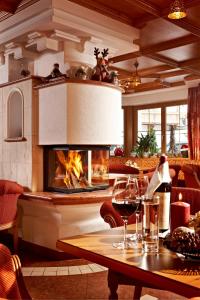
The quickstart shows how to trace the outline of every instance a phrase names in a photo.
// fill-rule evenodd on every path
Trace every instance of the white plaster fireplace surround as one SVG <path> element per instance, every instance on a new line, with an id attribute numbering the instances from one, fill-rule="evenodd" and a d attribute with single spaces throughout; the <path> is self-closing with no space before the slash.
<path id="1" fill-rule="evenodd" d="M 42 86 L 39 90 L 39 145 L 55 145 L 59 144 L 76 145 L 106 145 L 119 144 L 121 131 L 120 129 L 121 101 L 121 89 L 110 84 L 100 82 L 84 81 L 76 81 L 70 80 L 63 83 L 54 85 Z"/>

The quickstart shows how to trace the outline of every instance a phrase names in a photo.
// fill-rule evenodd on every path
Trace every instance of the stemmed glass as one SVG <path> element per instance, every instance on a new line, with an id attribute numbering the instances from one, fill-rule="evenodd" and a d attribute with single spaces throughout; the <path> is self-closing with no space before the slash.
<path id="1" fill-rule="evenodd" d="M 115 243 L 113 243 L 113 247 L 120 249 L 125 249 L 132 248 L 132 244 L 131 242 L 127 240 L 127 231 L 128 217 L 134 213 L 137 209 L 139 203 L 136 199 L 136 180 L 134 181 L 130 181 L 128 177 L 123 179 L 119 180 L 116 179 L 113 187 L 112 200 L 112 204 L 115 210 L 119 213 L 123 220 L 124 224 L 124 226 L 123 241 Z"/>
<path id="2" fill-rule="evenodd" d="M 136 217 L 135 228 L 135 234 L 132 234 L 128 236 L 129 240 L 134 241 L 139 241 L 137 240 L 141 239 L 141 235 L 139 232 L 138 226 L 141 220 L 141 205 L 143 198 L 144 200 L 145 195 L 149 182 L 148 176 L 144 175 L 134 176 L 129 175 L 129 181 L 134 183 L 135 196 L 136 200 L 138 203 L 137 208 L 135 213 Z"/>

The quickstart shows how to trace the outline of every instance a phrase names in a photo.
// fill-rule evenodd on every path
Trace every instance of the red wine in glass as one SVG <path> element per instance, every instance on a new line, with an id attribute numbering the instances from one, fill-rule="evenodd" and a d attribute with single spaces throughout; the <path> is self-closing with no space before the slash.
<path id="1" fill-rule="evenodd" d="M 134 200 L 124 200 L 120 201 L 113 201 L 112 204 L 114 208 L 121 216 L 121 217 L 126 219 L 127 218 L 131 215 L 137 210 L 139 203 Z"/>

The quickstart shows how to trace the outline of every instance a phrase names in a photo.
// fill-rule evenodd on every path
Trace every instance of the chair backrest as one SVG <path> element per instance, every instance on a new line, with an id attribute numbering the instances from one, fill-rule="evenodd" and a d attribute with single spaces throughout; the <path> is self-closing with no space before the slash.
<path id="1" fill-rule="evenodd" d="M 23 277 L 21 270 L 21 265 L 19 257 L 16 255 L 11 255 L 10 251 L 5 245 L 1 244 L 0 245 L 0 298 L 20 300 L 30 300 L 32 299 L 29 294 L 24 282 Z"/>
<path id="2" fill-rule="evenodd" d="M 12 256 L 9 250 L 5 245 L 1 244 L 0 245 L 0 293 L 0 297 L 10 299 L 22 299 L 21 297 L 16 278 L 16 275 L 13 266 L 12 260 Z"/>
<path id="3" fill-rule="evenodd" d="M 171 202 L 175 202 L 178 201 L 179 193 L 181 193 L 183 198 L 182 197 L 182 201 L 186 202 L 190 204 L 190 211 L 192 215 L 193 215 L 199 211 L 200 211 L 200 189 L 191 188 L 185 187 L 172 187 L 171 200 Z"/>
<path id="4" fill-rule="evenodd" d="M 17 200 L 20 194 L 23 193 L 23 187 L 15 182 L 8 180 L 0 180 L 0 225 L 1 225 L 12 222 L 15 219 L 17 210 Z"/>
<path id="5" fill-rule="evenodd" d="M 185 183 L 186 187 L 195 188 L 200 188 L 200 166 L 196 165 L 188 164 L 186 164 L 182 166 L 182 170 L 184 174 Z"/>

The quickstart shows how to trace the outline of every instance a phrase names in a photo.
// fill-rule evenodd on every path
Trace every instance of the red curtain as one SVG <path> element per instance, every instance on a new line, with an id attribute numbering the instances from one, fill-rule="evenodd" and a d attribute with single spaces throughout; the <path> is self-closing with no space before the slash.
<path id="1" fill-rule="evenodd" d="M 192 88 L 189 88 L 188 101 L 188 138 L 189 148 L 190 158 L 196 160 L 200 160 L 200 86 Z"/>

